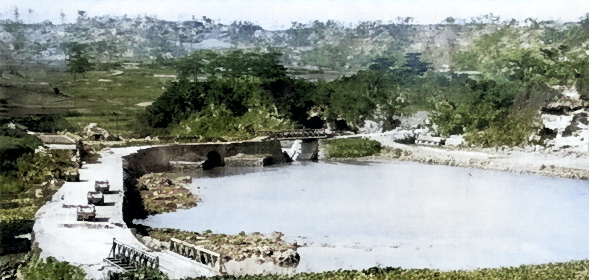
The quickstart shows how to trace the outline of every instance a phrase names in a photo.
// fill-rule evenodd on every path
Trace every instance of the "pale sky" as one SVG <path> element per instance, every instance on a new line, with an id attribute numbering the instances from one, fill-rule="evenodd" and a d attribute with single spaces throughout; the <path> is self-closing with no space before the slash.
<path id="1" fill-rule="evenodd" d="M 266 29 L 277 29 L 288 28 L 293 21 L 307 23 L 316 20 L 325 21 L 330 19 L 349 24 L 354 24 L 363 21 L 381 20 L 384 22 L 393 21 L 398 17 L 413 17 L 418 24 L 439 23 L 448 17 L 468 19 L 491 13 L 505 19 L 514 18 L 521 21 L 527 18 L 543 20 L 578 21 L 589 12 L 589 0 L 447 0 L 301 0 L 157 0 L 0 0 L 0 19 L 14 19 L 14 8 L 18 7 L 20 19 L 26 23 L 40 22 L 47 19 L 56 24 L 61 23 L 60 16 L 61 11 L 66 15 L 66 22 L 76 21 L 78 10 L 85 10 L 90 17 L 105 15 L 121 16 L 126 14 L 130 17 L 141 15 L 158 16 L 156 18 L 175 21 L 191 19 L 193 15 L 199 19 L 206 16 L 220 23 L 228 24 L 234 21 L 249 21 L 259 25 Z"/>

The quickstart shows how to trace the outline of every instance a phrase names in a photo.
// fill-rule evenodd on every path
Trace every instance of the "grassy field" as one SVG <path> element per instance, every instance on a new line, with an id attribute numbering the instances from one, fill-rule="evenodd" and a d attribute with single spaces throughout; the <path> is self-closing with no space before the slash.
<path id="1" fill-rule="evenodd" d="M 0 79 L 3 85 L 13 91 L 18 89 L 22 96 L 20 100 L 43 94 L 43 101 L 37 107 L 48 108 L 54 108 L 56 112 L 63 112 L 56 103 L 54 88 L 58 88 L 60 93 L 67 97 L 57 99 L 62 109 L 67 109 L 66 119 L 76 128 L 80 130 L 90 123 L 97 123 L 101 127 L 113 134 L 126 136 L 132 134 L 130 127 L 136 119 L 137 114 L 143 111 L 144 107 L 138 106 L 139 103 L 154 101 L 165 89 L 169 82 L 175 79 L 171 77 L 155 77 L 154 74 L 175 75 L 175 69 L 160 69 L 142 68 L 140 69 L 116 69 L 119 71 L 92 71 L 74 76 L 70 73 L 59 71 L 41 70 L 28 72 L 24 75 L 14 75 L 6 79 Z"/>
<path id="2" fill-rule="evenodd" d="M 171 70 L 135 69 L 131 70 L 120 70 L 124 72 L 119 75 L 113 75 L 109 72 L 87 72 L 82 79 L 78 79 L 74 82 L 71 78 L 55 84 L 61 91 L 74 99 L 76 110 L 80 115 L 67 117 L 67 120 L 80 129 L 90 123 L 94 122 L 112 134 L 125 135 L 132 133 L 130 127 L 136 119 L 137 114 L 143 111 L 144 107 L 138 106 L 139 103 L 154 101 L 165 89 L 166 85 L 174 78 L 162 78 L 154 77 L 154 74 L 176 74 Z"/>

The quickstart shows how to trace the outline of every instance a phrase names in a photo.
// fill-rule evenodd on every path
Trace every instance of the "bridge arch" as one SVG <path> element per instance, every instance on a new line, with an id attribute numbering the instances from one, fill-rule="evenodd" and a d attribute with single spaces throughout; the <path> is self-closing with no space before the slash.
<path id="1" fill-rule="evenodd" d="M 214 150 L 207 152 L 206 158 L 207 158 L 203 163 L 202 168 L 203 166 L 203 170 L 209 170 L 214 168 L 215 167 L 221 167 L 225 165 L 224 161 L 220 153 L 215 150 Z"/>

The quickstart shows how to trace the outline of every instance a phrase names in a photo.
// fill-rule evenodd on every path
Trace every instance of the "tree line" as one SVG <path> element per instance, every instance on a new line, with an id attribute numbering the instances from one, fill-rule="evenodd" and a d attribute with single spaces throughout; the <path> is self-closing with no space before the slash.
<path id="1" fill-rule="evenodd" d="M 448 72 L 432 71 L 431 64 L 423 60 L 420 53 L 391 52 L 382 54 L 371 60 L 365 70 L 330 81 L 310 81 L 291 77 L 281 62 L 281 53 L 276 50 L 262 51 L 233 50 L 224 52 L 201 50 L 171 62 L 179 74 L 179 80 L 170 84 L 166 91 L 139 118 L 146 127 L 167 133 L 198 136 L 214 134 L 216 139 L 224 139 L 222 135 L 233 135 L 236 139 L 254 136 L 256 130 L 333 127 L 339 129 L 357 130 L 368 120 L 381 121 L 385 130 L 396 126 L 395 116 L 410 114 L 418 110 L 430 111 L 434 132 L 440 135 L 463 134 L 470 143 L 486 146 L 527 144 L 530 133 L 539 129 L 537 112 L 546 101 L 555 96 L 554 86 L 576 86 L 583 98 L 589 98 L 589 65 L 586 55 L 589 36 L 589 19 L 584 19 L 577 24 L 566 28 L 554 28 L 554 24 L 545 22 L 522 26 L 510 21 L 498 26 L 495 31 L 483 35 L 464 50 L 453 52 L 453 70 Z"/>

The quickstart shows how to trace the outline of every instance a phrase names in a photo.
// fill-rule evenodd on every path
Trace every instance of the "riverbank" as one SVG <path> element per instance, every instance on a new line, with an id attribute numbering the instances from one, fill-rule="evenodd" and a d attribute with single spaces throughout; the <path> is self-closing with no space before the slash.
<path id="1" fill-rule="evenodd" d="M 156 251 L 165 250 L 170 250 L 170 240 L 173 238 L 205 248 L 222 256 L 222 271 L 231 275 L 240 275 L 266 273 L 273 273 L 290 274 L 298 264 L 300 258 L 296 251 L 298 246 L 284 242 L 281 233 L 275 232 L 269 235 L 258 233 L 248 233 L 242 232 L 238 235 L 216 234 L 207 231 L 200 233 L 161 228 L 151 228 L 133 224 L 135 235 L 138 240 L 148 247 Z M 201 200 L 186 187 L 192 182 L 192 178 L 178 173 L 147 173 L 139 178 L 136 186 L 140 193 L 141 203 L 149 215 L 174 212 L 180 209 L 188 209 L 197 206 L 196 202 Z"/>
<path id="2" fill-rule="evenodd" d="M 589 163 L 586 153 L 568 151 L 564 150 L 554 151 L 539 149 L 535 150 L 516 148 L 492 149 L 481 149 L 440 146 L 407 145 L 394 142 L 392 138 L 382 134 L 369 134 L 367 138 L 379 141 L 383 146 L 380 156 L 370 157 L 363 159 L 379 159 L 384 160 L 393 159 L 431 164 L 436 164 L 480 169 L 533 174 L 554 177 L 585 180 L 589 180 Z"/>
<path id="3" fill-rule="evenodd" d="M 170 249 L 170 240 L 173 238 L 201 247 L 219 254 L 222 256 L 222 271 L 227 274 L 237 276 L 241 275 L 269 273 L 276 274 L 292 274 L 299 262 L 300 258 L 297 252 L 297 245 L 287 243 L 282 239 L 283 234 L 278 232 L 274 232 L 270 234 L 262 234 L 257 232 L 247 234 L 243 231 L 237 235 L 233 235 L 214 233 L 207 231 L 201 233 L 165 228 L 151 228 L 147 227 L 143 230 L 148 234 L 144 236 L 137 236 L 139 240 L 143 242 L 149 247 L 163 249 Z"/>
<path id="4" fill-rule="evenodd" d="M 191 177 L 175 173 L 148 173 L 139 178 L 137 184 L 140 194 L 141 199 L 145 208 L 149 215 L 159 214 L 176 211 L 178 209 L 188 209 L 196 206 L 199 199 L 194 194 L 189 191 L 187 187 L 192 181 Z"/>
<path id="5" fill-rule="evenodd" d="M 305 273 L 286 276 L 282 275 L 246 276 L 239 279 L 246 280 L 303 280 L 320 279 L 324 280 L 341 279 L 401 280 L 412 279 L 449 279 L 472 280 L 495 279 L 527 279 L 542 280 L 565 279 L 587 279 L 589 276 L 589 261 L 584 260 L 582 261 L 574 261 L 563 263 L 555 263 L 536 265 L 524 265 L 516 267 L 485 269 L 481 269 L 470 271 L 465 271 L 459 270 L 446 272 L 430 269 L 405 269 L 398 267 L 377 267 L 361 270 L 342 270 L 317 273 Z M 229 276 L 220 276 L 215 279 L 221 280 L 225 279 L 232 280 L 236 278 Z"/>

